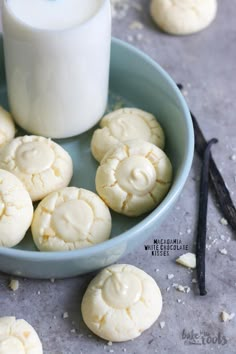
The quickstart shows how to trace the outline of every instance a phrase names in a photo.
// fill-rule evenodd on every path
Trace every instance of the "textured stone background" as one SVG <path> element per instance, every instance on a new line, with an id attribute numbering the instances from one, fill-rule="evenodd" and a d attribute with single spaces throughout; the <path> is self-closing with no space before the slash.
<path id="1" fill-rule="evenodd" d="M 174 261 L 180 252 L 172 253 L 170 257 L 152 257 L 142 246 L 133 253 L 120 261 L 130 263 L 143 269 L 156 279 L 162 289 L 164 300 L 164 308 L 159 320 L 154 326 L 135 341 L 107 346 L 107 343 L 93 336 L 85 327 L 81 319 L 80 306 L 82 295 L 92 275 L 54 282 L 20 279 L 20 288 L 14 293 L 7 288 L 11 276 L 0 274 L 0 316 L 11 315 L 28 320 L 38 331 L 43 343 L 45 354 L 113 353 L 175 353 L 217 353 L 231 354 L 236 353 L 235 318 L 230 322 L 222 323 L 219 316 L 221 311 L 236 312 L 236 240 L 229 228 L 219 223 L 222 216 L 216 208 L 211 194 L 209 204 L 207 267 L 207 281 L 208 295 L 202 298 L 198 296 L 196 285 L 190 283 L 194 275 L 186 269 L 176 265 Z M 236 152 L 236 86 L 235 82 L 236 72 L 235 60 L 236 50 L 235 1 L 229 0 L 220 1 L 216 20 L 206 31 L 187 37 L 173 37 L 160 32 L 155 26 L 149 16 L 149 0 L 130 1 L 127 8 L 117 12 L 113 22 L 113 35 L 133 44 L 144 51 L 161 64 L 177 82 L 182 82 L 185 86 L 185 94 L 188 104 L 196 115 L 207 138 L 217 137 L 220 143 L 214 147 L 214 156 L 224 176 L 235 203 L 236 179 L 236 161 L 232 159 Z M 199 159 L 195 158 L 190 177 L 174 211 L 167 222 L 157 231 L 156 238 L 179 238 L 194 249 L 199 169 Z M 219 333 L 227 337 L 227 345 L 212 345 L 190 346 L 185 344 L 181 337 L 183 329 L 196 332 L 205 331 L 213 337 Z M 192 287 L 188 294 L 177 292 L 172 286 L 173 282 Z M 143 29 L 131 29 L 134 20 L 143 23 Z M 220 254 L 219 250 L 224 248 L 228 251 L 227 255 Z M 165 326 L 162 330 L 159 325 L 160 320 L 165 322 Z M 167 280 L 167 274 L 175 274 L 173 279 Z M 63 319 L 63 312 L 68 312 L 69 318 Z M 152 238 L 147 243 L 153 243 Z"/>

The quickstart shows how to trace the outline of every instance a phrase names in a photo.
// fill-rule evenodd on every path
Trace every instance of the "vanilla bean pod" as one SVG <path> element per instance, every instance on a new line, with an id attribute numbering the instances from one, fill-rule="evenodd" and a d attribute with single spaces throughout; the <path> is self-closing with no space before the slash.
<path id="1" fill-rule="evenodd" d="M 214 191 L 222 212 L 225 218 L 233 230 L 236 231 L 236 209 L 234 205 L 227 187 L 221 174 L 217 167 L 217 165 L 211 155 L 210 158 L 210 168 L 209 170 L 211 183 L 214 189 Z M 195 137 L 195 148 L 200 157 L 203 158 L 204 151 L 206 147 L 207 143 L 205 138 L 200 128 L 196 118 L 191 111 L 191 115 L 194 129 Z M 180 90 L 184 89 L 182 84 L 176 84 Z"/>
<path id="2" fill-rule="evenodd" d="M 207 143 L 203 158 L 203 162 L 202 167 L 200 185 L 199 208 L 198 219 L 197 240 L 196 249 L 197 271 L 198 284 L 201 296 L 207 295 L 205 284 L 205 257 L 206 245 L 207 223 L 207 215 L 208 197 L 209 175 L 209 167 L 211 154 L 210 150 L 212 145 L 218 142 L 217 139 L 212 139 Z"/>

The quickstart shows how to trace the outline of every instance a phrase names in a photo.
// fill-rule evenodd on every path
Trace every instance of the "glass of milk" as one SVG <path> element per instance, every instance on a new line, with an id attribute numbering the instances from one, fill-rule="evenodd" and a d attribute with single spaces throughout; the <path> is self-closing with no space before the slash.
<path id="1" fill-rule="evenodd" d="M 111 19 L 110 0 L 4 0 L 2 9 L 5 62 L 9 102 L 11 110 L 16 122 L 27 131 L 34 134 L 57 138 L 64 138 L 73 136 L 83 133 L 95 125 L 102 116 L 107 105 L 111 34 Z"/>

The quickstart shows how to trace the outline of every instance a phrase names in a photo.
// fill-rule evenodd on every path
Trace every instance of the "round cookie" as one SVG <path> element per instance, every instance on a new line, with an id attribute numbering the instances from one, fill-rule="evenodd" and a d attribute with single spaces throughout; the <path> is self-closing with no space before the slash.
<path id="1" fill-rule="evenodd" d="M 141 139 L 152 143 L 163 149 L 165 144 L 165 138 L 163 130 L 159 123 L 157 121 L 154 115 L 151 114 L 136 108 L 123 108 L 105 115 L 100 123 L 101 129 L 98 129 L 94 132 L 91 143 L 91 150 L 94 157 L 99 163 L 107 151 L 120 142 L 136 139 Z"/>
<path id="2" fill-rule="evenodd" d="M 7 170 L 13 173 L 22 181 L 29 193 L 33 201 L 37 201 L 42 199 L 50 193 L 68 185 L 72 177 L 73 169 L 72 159 L 66 151 L 52 140 L 37 136 L 24 136 L 15 139 L 2 149 L 0 151 L 0 168 Z"/>
<path id="3" fill-rule="evenodd" d="M 33 207 L 31 199 L 29 194 L 20 180 L 16 176 L 12 174 L 7 171 L 0 169 L 0 247 L 13 247 L 17 245 L 24 237 L 27 230 L 30 226 L 32 220 L 33 214 Z"/>
<path id="4" fill-rule="evenodd" d="M 43 354 L 42 345 L 37 333 L 31 325 L 22 319 L 17 320 L 15 317 L 2 317 L 0 320 L 0 354 L 11 354 L 15 353 L 20 354 Z"/>
<path id="5" fill-rule="evenodd" d="M 9 112 L 7 112 L 1 105 L 0 108 L 0 148 L 2 147 L 14 138 L 15 134 L 15 125 L 13 121 L 12 117 Z"/>
<path id="6" fill-rule="evenodd" d="M 68 251 L 84 247 L 88 247 L 106 240 L 109 238 L 111 231 L 111 216 L 108 208 L 102 200 L 93 192 L 83 189 L 79 189 L 75 187 L 69 187 L 53 193 L 52 193 L 40 202 L 35 212 L 32 224 L 32 233 L 34 241 L 38 249 L 42 251 Z"/>
<path id="7" fill-rule="evenodd" d="M 96 174 L 96 188 L 98 193 L 108 206 L 116 212 L 130 216 L 137 216 L 149 211 L 159 204 L 163 199 L 167 193 L 170 187 L 172 179 L 172 166 L 170 161 L 164 152 L 156 146 L 150 143 L 139 140 L 133 140 L 125 143 L 121 143 L 112 149 L 108 151 L 101 162 Z"/>
<path id="8" fill-rule="evenodd" d="M 152 0 L 150 8 L 151 15 L 153 19 L 160 28 L 164 31 L 171 34 L 178 35 L 185 35 L 194 33 L 202 30 L 208 26 L 214 19 L 216 15 L 217 9 L 217 0 Z"/>
<path id="9" fill-rule="evenodd" d="M 131 265 L 119 264 L 105 268 L 90 283 L 84 295 L 81 307 L 83 320 L 91 331 L 103 339 L 114 342 L 119 342 L 131 340 L 139 336 L 142 332 L 151 327 L 160 315 L 162 308 L 162 298 L 160 290 L 154 279 L 146 273 L 140 269 Z"/>

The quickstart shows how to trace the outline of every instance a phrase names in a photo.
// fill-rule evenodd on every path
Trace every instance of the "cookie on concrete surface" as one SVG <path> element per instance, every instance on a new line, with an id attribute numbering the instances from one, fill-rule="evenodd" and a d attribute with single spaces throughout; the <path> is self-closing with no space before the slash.
<path id="1" fill-rule="evenodd" d="M 0 150 L 0 168 L 7 170 L 15 175 L 23 182 L 31 197 L 32 201 L 40 200 L 50 193 L 61 188 L 68 186 L 73 173 L 73 167 L 72 160 L 68 153 L 60 146 L 51 140 L 43 137 L 35 136 L 25 136 L 16 138 Z"/>
<path id="2" fill-rule="evenodd" d="M 217 11 L 217 0 L 152 0 L 150 8 L 151 15 L 153 19 L 160 28 L 164 31 L 171 34 L 178 35 L 185 35 L 194 33 L 204 29 L 213 21 L 216 15 Z"/>
<path id="3" fill-rule="evenodd" d="M 84 322 L 93 333 L 106 340 L 114 342 L 119 342 L 131 340 L 141 335 L 143 331 L 151 327 L 158 318 L 162 309 L 162 298 L 160 290 L 154 279 L 146 273 L 140 269 L 131 265 L 123 264 L 116 264 L 108 267 L 101 271 L 90 283 L 83 297 L 81 309 Z"/>
<path id="4" fill-rule="evenodd" d="M 0 354 L 43 354 L 43 350 L 42 345 L 37 333 L 34 329 L 29 323 L 22 319 L 18 319 L 18 320 L 14 317 L 2 317 L 0 320 Z"/>
<path id="5" fill-rule="evenodd" d="M 0 148 L 2 147 L 14 138 L 15 134 L 15 125 L 13 120 L 12 117 L 9 112 L 7 112 L 1 105 L 0 108 Z"/>
<path id="6" fill-rule="evenodd" d="M 30 227 L 33 215 L 33 207 L 31 199 L 25 187 L 22 183 L 16 176 L 12 174 L 7 171 L 0 169 L 0 247 L 13 247 L 17 245 L 24 237 L 27 230 Z"/>
<path id="7" fill-rule="evenodd" d="M 96 174 L 96 188 L 98 193 L 108 206 L 116 212 L 130 216 L 138 216 L 151 210 L 161 202 L 167 193 L 170 187 L 172 179 L 172 166 L 170 161 L 164 152 L 156 146 L 150 143 L 140 140 L 133 140 L 125 143 L 121 143 L 108 151 L 102 160 Z"/>
<path id="8" fill-rule="evenodd" d="M 105 154 L 110 148 L 114 147 L 117 143 L 135 139 L 141 139 L 152 143 L 163 149 L 165 144 L 165 138 L 163 130 L 154 115 L 136 108 L 123 108 L 105 115 L 100 123 L 101 129 L 98 129 L 94 132 L 91 143 L 91 147 L 92 153 L 95 159 L 100 162 Z"/>
<path id="9" fill-rule="evenodd" d="M 42 200 L 38 206 L 35 212 L 31 228 L 34 241 L 38 249 L 42 251 L 68 251 L 85 247 L 89 247 L 95 244 L 103 242 L 109 238 L 111 231 L 111 216 L 108 208 L 102 200 L 94 193 L 90 191 L 73 187 L 69 187 L 53 193 L 52 193 Z"/>

